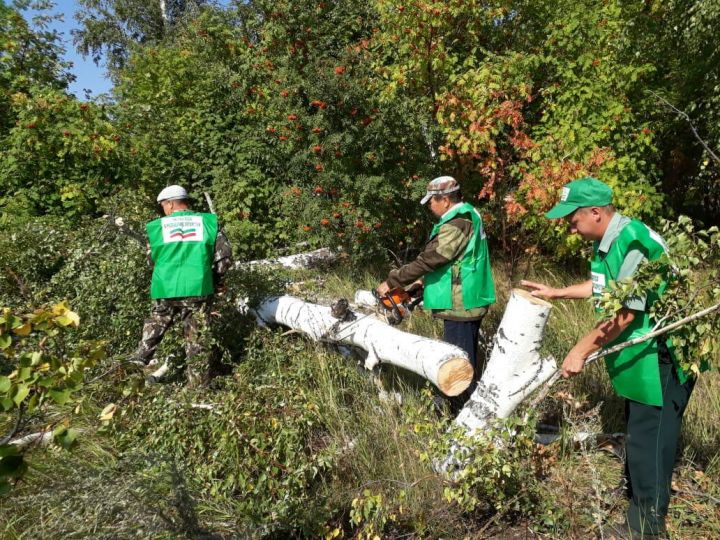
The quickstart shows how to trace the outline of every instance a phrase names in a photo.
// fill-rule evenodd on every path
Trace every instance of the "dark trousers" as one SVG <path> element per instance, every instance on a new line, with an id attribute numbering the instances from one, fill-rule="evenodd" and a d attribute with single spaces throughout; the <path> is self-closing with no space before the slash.
<path id="1" fill-rule="evenodd" d="M 475 375 L 471 384 L 462 394 L 450 400 L 451 408 L 454 412 L 458 412 L 470 397 L 476 386 L 476 381 L 482 374 L 482 369 L 478 371 L 478 341 L 479 331 L 481 320 L 463 321 L 444 320 L 444 341 L 459 347 L 467 352 L 470 362 L 474 368 Z"/>
<path id="2" fill-rule="evenodd" d="M 660 353 L 660 376 L 663 393 L 663 403 L 661 407 L 647 405 L 630 400 L 626 400 L 626 411 L 627 429 L 625 475 L 627 482 L 627 494 L 630 500 L 627 518 L 631 528 L 644 534 L 656 534 L 664 530 L 665 518 L 668 512 L 672 477 L 683 416 L 695 383 L 695 378 L 690 379 L 683 384 L 680 383 L 674 366 L 667 353 Z"/>

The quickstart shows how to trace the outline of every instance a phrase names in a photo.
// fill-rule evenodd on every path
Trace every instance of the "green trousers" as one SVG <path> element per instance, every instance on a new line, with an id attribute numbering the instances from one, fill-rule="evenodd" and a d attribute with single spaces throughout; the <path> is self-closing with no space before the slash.
<path id="1" fill-rule="evenodd" d="M 662 407 L 652 406 L 629 400 L 626 401 L 626 411 L 627 429 L 625 474 L 627 482 L 627 494 L 630 500 L 627 518 L 629 526 L 636 531 L 645 534 L 657 534 L 665 530 L 665 518 L 668 512 L 672 477 L 683 416 L 695 383 L 695 378 L 691 378 L 683 384 L 679 382 L 675 368 L 667 353 L 659 355 L 660 378 L 663 390 L 663 403 Z"/>

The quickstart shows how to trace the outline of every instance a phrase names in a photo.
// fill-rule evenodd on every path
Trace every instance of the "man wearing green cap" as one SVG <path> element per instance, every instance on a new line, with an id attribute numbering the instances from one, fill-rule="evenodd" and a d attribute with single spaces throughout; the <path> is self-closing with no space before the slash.
<path id="1" fill-rule="evenodd" d="M 625 474 L 629 504 L 626 523 L 614 525 L 609 533 L 621 538 L 666 538 L 665 520 L 668 510 L 671 481 L 682 418 L 695 382 L 677 368 L 669 341 L 662 337 L 632 346 L 605 357 L 605 363 L 614 388 L 618 394 L 626 399 L 627 432 Z M 550 299 L 578 299 L 601 295 L 611 282 L 633 276 L 641 261 L 658 259 L 667 250 L 663 239 L 640 221 L 627 218 L 617 213 L 612 205 L 612 189 L 597 179 L 586 177 L 563 186 L 560 200 L 545 216 L 551 219 L 564 218 L 569 225 L 570 231 L 594 242 L 590 280 L 564 288 L 556 288 L 526 280 L 520 283 L 532 290 L 532 294 Z M 600 322 L 570 350 L 563 362 L 561 372 L 565 378 L 579 374 L 588 356 L 596 351 L 650 333 L 654 323 L 649 316 L 649 309 L 665 288 L 664 283 L 656 290 L 648 290 L 644 296 L 629 299 L 613 319 Z"/>

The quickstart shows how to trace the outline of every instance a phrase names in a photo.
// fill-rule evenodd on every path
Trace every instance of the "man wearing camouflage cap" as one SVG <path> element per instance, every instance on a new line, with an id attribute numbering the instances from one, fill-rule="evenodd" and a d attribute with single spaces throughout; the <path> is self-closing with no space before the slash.
<path id="1" fill-rule="evenodd" d="M 627 400 L 625 411 L 627 426 L 625 476 L 629 501 L 626 523 L 614 525 L 604 532 L 607 537 L 652 539 L 666 537 L 665 520 L 668 510 L 671 482 L 682 418 L 695 382 L 679 369 L 673 354 L 671 341 L 664 336 L 628 347 L 605 357 L 605 363 L 615 391 Z M 565 288 L 555 288 L 528 280 L 521 283 L 531 289 L 533 295 L 553 299 L 578 299 L 601 295 L 612 282 L 633 276 L 642 261 L 658 259 L 666 250 L 665 242 L 660 236 L 641 222 L 619 215 L 612 205 L 612 190 L 596 178 L 586 177 L 564 185 L 560 201 L 545 216 L 551 219 L 564 218 L 572 232 L 594 242 L 591 266 L 591 279 Z M 649 316 L 650 306 L 663 292 L 666 286 L 665 282 L 656 290 L 649 290 L 642 296 L 628 300 L 614 318 L 600 322 L 570 350 L 563 362 L 561 372 L 564 377 L 576 376 L 582 369 L 588 356 L 599 350 L 650 333 L 655 323 Z"/>
<path id="2" fill-rule="evenodd" d="M 477 349 L 480 324 L 490 305 L 495 302 L 495 293 L 489 258 L 487 242 L 481 216 L 473 206 L 461 200 L 460 185 L 452 176 L 440 176 L 428 184 L 425 196 L 420 201 L 422 205 L 428 204 L 431 212 L 440 220 L 433 228 L 424 249 L 413 262 L 391 271 L 386 280 L 377 287 L 377 291 L 381 296 L 386 294 L 390 289 L 424 284 L 423 299 L 425 309 L 431 309 L 434 317 L 442 319 L 444 324 L 444 340 L 465 350 L 478 376 L 483 372 L 477 365 Z M 475 386 L 474 382 L 460 397 L 450 401 L 452 409 L 456 412 L 470 396 Z"/>
<path id="3" fill-rule="evenodd" d="M 162 190 L 157 198 L 165 217 L 147 223 L 148 247 L 149 251 L 148 260 L 153 272 L 151 284 L 151 297 L 154 301 L 151 316 L 145 322 L 141 339 L 136 355 L 141 362 L 148 365 L 163 337 L 174 321 L 182 320 L 186 357 L 185 362 L 188 381 L 193 384 L 206 384 L 209 378 L 210 349 L 206 345 L 210 313 L 210 306 L 213 296 L 222 285 L 222 280 L 231 263 L 231 247 L 220 227 L 215 214 L 191 212 L 188 205 L 188 194 L 182 186 L 172 185 Z M 177 362 L 168 362 L 168 373 L 163 376 L 169 378 L 180 373 L 184 364 Z M 157 382 L 160 371 L 149 377 L 148 382 Z"/>

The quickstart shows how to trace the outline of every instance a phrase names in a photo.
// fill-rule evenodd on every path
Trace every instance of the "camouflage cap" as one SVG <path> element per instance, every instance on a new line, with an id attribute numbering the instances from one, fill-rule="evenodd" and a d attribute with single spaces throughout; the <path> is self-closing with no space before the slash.
<path id="1" fill-rule="evenodd" d="M 452 193 L 460 190 L 460 187 L 457 181 L 451 176 L 442 176 L 434 179 L 427 185 L 425 196 L 421 199 L 421 205 L 425 205 L 429 201 L 432 196 Z"/>

